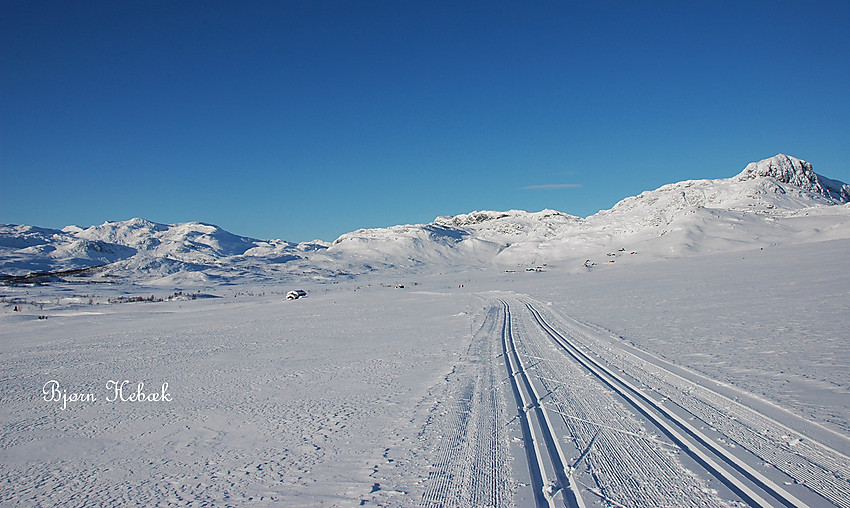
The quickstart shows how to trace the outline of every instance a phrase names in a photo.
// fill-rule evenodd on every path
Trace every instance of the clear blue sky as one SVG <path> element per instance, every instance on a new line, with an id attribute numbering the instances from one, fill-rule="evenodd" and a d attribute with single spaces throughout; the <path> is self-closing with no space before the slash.
<path id="1" fill-rule="evenodd" d="M 214 223 L 240 235 L 297 241 L 333 238 L 356 228 L 427 222 L 438 216 L 484 209 L 556 209 L 584 217 L 641 191 L 684 179 L 730 177 L 752 161 L 783 152 L 809 160 L 823 175 L 850 182 L 850 1 L 640 1 L 546 2 L 368 1 L 28 1 L 6 0 L 0 6 L 0 222 L 57 227 L 141 217 L 166 224 L 193 220 Z"/>

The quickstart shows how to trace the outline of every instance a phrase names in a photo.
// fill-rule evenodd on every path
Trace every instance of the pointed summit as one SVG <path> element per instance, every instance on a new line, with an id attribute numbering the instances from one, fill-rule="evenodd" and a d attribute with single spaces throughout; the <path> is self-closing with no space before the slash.
<path id="1" fill-rule="evenodd" d="M 782 183 L 790 184 L 840 203 L 850 202 L 850 185 L 823 177 L 814 172 L 811 163 L 795 157 L 783 154 L 778 154 L 769 158 L 748 164 L 742 172 L 735 178 L 739 181 L 744 181 L 761 177 L 770 177 Z"/>

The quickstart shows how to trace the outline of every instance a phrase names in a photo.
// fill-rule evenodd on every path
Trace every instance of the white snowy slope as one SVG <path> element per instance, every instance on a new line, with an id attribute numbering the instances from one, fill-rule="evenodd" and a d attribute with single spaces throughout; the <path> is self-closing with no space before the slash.
<path id="1" fill-rule="evenodd" d="M 217 226 L 198 222 L 192 222 L 169 225 L 157 224 L 139 218 L 120 222 L 109 222 L 80 231 L 79 236 L 134 247 L 138 253 L 107 267 L 105 274 L 116 276 L 140 273 L 159 283 L 208 282 L 215 280 L 228 280 L 258 272 L 263 273 L 285 263 L 297 262 L 304 259 L 306 253 L 327 248 L 327 244 L 319 241 L 297 244 L 281 240 L 260 240 L 235 235 Z"/>
<path id="2" fill-rule="evenodd" d="M 476 266 L 491 265 L 495 260 L 508 257 L 507 252 L 534 249 L 569 232 L 582 219 L 549 209 L 534 213 L 517 210 L 512 210 L 507 212 L 481 211 L 455 216 L 439 217 L 429 224 L 396 226 L 388 228 L 358 230 L 339 237 L 328 250 L 328 254 L 371 262 L 381 266 L 418 267 L 422 265 Z"/>
<path id="3" fill-rule="evenodd" d="M 650 250 L 661 256 L 676 256 L 681 254 L 742 249 L 779 243 L 798 243 L 816 239 L 847 238 L 848 208 L 845 204 L 850 200 L 850 186 L 815 175 L 809 162 L 781 154 L 747 166 L 739 175 L 728 179 L 686 181 L 668 185 L 623 200 L 610 209 L 587 218 L 585 225 L 599 243 L 607 241 L 612 248 L 619 243 Z M 817 220 L 807 220 L 816 215 Z"/>
<path id="4" fill-rule="evenodd" d="M 800 188 L 816 196 L 826 198 L 829 203 L 847 203 L 850 199 L 850 185 L 818 175 L 814 172 L 811 163 L 786 155 L 780 154 L 771 158 L 749 164 L 737 178 L 739 180 L 749 180 L 761 177 L 770 177 L 781 183 L 786 183 Z"/>
<path id="5" fill-rule="evenodd" d="M 355 231 L 340 237 L 328 250 L 328 254 L 343 253 L 387 266 L 412 266 L 433 261 L 444 263 L 474 265 L 532 265 L 587 256 L 597 261 L 606 261 L 604 254 L 621 249 L 651 251 L 654 256 L 668 257 L 691 253 L 747 248 L 779 242 L 799 243 L 812 239 L 845 238 L 848 234 L 850 186 L 815 174 L 810 163 L 780 154 L 771 158 L 750 164 L 737 176 L 726 179 L 686 181 L 667 185 L 623 200 L 611 208 L 584 219 L 550 210 L 533 213 L 515 210 L 506 212 L 484 211 L 450 217 L 439 217 L 430 224 Z"/>
<path id="6" fill-rule="evenodd" d="M 307 275 L 324 279 L 379 270 L 443 270 L 451 268 L 500 266 L 504 268 L 533 267 L 557 261 L 624 262 L 740 249 L 777 244 L 848 237 L 850 186 L 815 174 L 810 163 L 782 154 L 746 166 L 740 174 L 729 179 L 693 180 L 671 184 L 624 199 L 612 208 L 583 219 L 556 211 L 481 211 L 437 218 L 431 223 L 358 230 L 341 236 L 331 244 L 319 241 L 297 244 L 280 240 L 265 241 L 238 236 L 212 225 L 197 222 L 163 225 L 140 219 L 107 223 L 83 229 L 71 225 L 61 231 L 22 226 L 0 226 L 0 274 L 15 275 L 107 265 L 97 276 L 130 277 L 142 283 L 160 284 L 195 283 L 277 280 Z M 641 254 L 636 258 L 605 256 L 622 250 Z"/>
<path id="7" fill-rule="evenodd" d="M 122 276 L 138 274 L 154 281 L 170 275 L 173 280 L 186 278 L 205 281 L 236 271 L 239 275 L 257 265 L 267 268 L 304 258 L 306 253 L 326 249 L 328 244 L 320 241 L 297 244 L 280 240 L 259 240 L 235 235 L 213 225 L 195 222 L 166 225 L 136 218 L 125 221 L 109 222 L 84 229 L 74 226 L 69 226 L 60 231 L 24 226 L 0 225 L 0 273 L 11 275 L 24 275 L 34 272 L 50 272 L 106 265 L 99 275 Z"/>
<path id="8" fill-rule="evenodd" d="M 99 240 L 79 238 L 73 229 L 56 230 L 24 225 L 0 225 L 0 273 L 11 275 L 22 275 L 33 272 L 55 271 L 85 268 L 110 263 L 133 256 L 137 251 L 133 248 Z"/>

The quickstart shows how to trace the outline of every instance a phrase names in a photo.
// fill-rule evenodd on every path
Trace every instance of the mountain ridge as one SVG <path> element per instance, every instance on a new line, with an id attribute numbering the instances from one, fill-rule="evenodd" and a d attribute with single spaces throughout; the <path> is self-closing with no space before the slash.
<path id="1" fill-rule="evenodd" d="M 794 239 L 815 238 L 816 225 L 807 225 L 804 232 L 791 219 L 819 207 L 833 207 L 839 223 L 850 209 L 850 185 L 818 175 L 807 161 L 782 154 L 749 164 L 732 178 L 709 180 L 685 180 L 625 198 L 608 209 L 583 218 L 547 208 L 535 213 L 521 210 L 472 212 L 451 216 L 439 216 L 429 223 L 354 230 L 329 243 L 320 241 L 294 243 L 282 240 L 262 240 L 235 235 L 213 224 L 190 222 L 167 225 L 136 218 L 82 228 L 70 225 L 60 230 L 30 226 L 0 225 L 0 273 L 14 275 L 106 265 L 105 272 L 111 275 L 136 275 L 169 283 L 185 277 L 200 283 L 245 276 L 269 277 L 311 274 L 317 277 L 359 273 L 395 267 L 423 268 L 429 265 L 479 267 L 530 264 L 589 256 L 626 244 L 665 256 L 747 246 L 746 232 L 755 238 Z"/>

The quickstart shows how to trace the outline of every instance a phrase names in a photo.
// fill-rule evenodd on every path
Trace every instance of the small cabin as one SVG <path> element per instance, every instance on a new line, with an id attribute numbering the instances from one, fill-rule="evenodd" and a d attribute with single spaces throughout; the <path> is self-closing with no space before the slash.
<path id="1" fill-rule="evenodd" d="M 286 299 L 289 300 L 293 300 L 298 299 L 307 295 L 307 292 L 303 290 L 292 290 L 294 291 L 289 291 L 286 295 Z"/>

